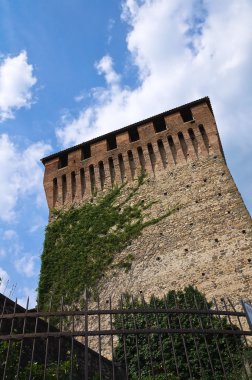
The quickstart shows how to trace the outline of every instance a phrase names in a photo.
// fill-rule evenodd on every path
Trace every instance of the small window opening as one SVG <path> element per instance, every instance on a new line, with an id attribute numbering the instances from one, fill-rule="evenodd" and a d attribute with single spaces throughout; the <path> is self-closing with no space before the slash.
<path id="1" fill-rule="evenodd" d="M 166 168 L 167 164 L 167 158 L 166 153 L 163 142 L 161 139 L 157 141 L 159 151 L 162 162 L 164 168 Z"/>
<path id="2" fill-rule="evenodd" d="M 85 193 L 86 186 L 85 175 L 84 168 L 81 168 L 80 171 L 80 175 L 81 191 L 81 197 L 82 195 L 82 198 Z"/>
<path id="3" fill-rule="evenodd" d="M 251 261 L 250 257 L 248 260 L 249 264 Z"/>
<path id="4" fill-rule="evenodd" d="M 112 187 L 115 181 L 115 169 L 113 159 L 111 156 L 108 160 L 109 166 L 109 168 L 111 180 Z"/>
<path id="5" fill-rule="evenodd" d="M 184 133 L 180 132 L 179 131 L 178 136 L 180 143 L 185 159 L 187 159 L 188 151 L 187 145 L 183 134 Z"/>
<path id="6" fill-rule="evenodd" d="M 166 125 L 165 120 L 163 116 L 158 116 L 160 117 L 156 117 L 153 121 L 154 128 L 156 133 L 166 130 Z"/>
<path id="7" fill-rule="evenodd" d="M 84 146 L 83 144 L 82 150 L 82 154 L 81 158 L 82 160 L 87 159 L 91 157 L 91 149 L 90 144 L 85 144 Z"/>
<path id="8" fill-rule="evenodd" d="M 104 189 L 105 179 L 105 174 L 104 165 L 102 161 L 101 160 L 98 164 L 99 170 L 99 174 L 101 187 L 102 191 Z"/>
<path id="9" fill-rule="evenodd" d="M 205 273 L 203 271 L 202 276 L 205 276 Z"/>
<path id="10" fill-rule="evenodd" d="M 145 171 L 146 164 L 145 159 L 143 152 L 142 147 L 138 147 L 137 149 L 139 160 L 141 167 L 142 171 Z"/>
<path id="11" fill-rule="evenodd" d="M 185 108 L 181 110 L 180 113 L 181 116 L 183 120 L 183 122 L 188 122 L 193 120 L 193 118 L 192 113 L 190 108 Z"/>
<path id="12" fill-rule="evenodd" d="M 71 174 L 71 181 L 72 195 L 72 199 L 73 201 L 76 195 L 76 175 L 74 171 Z"/>
<path id="13" fill-rule="evenodd" d="M 62 203 L 64 204 L 66 200 L 67 190 L 67 184 L 66 175 L 63 175 L 62 178 Z"/>
<path id="14" fill-rule="evenodd" d="M 119 154 L 118 156 L 119 166 L 121 177 L 122 184 L 124 182 L 125 178 L 125 168 L 124 161 L 122 155 L 123 154 Z"/>
<path id="15" fill-rule="evenodd" d="M 192 142 L 192 144 L 194 148 L 196 155 L 198 155 L 198 143 L 194 132 L 192 128 L 189 128 L 188 131 L 189 136 Z"/>
<path id="16" fill-rule="evenodd" d="M 209 140 L 204 127 L 201 123 L 199 126 L 199 130 L 203 140 L 205 147 L 208 153 L 209 151 Z"/>
<path id="17" fill-rule="evenodd" d="M 58 199 L 58 187 L 57 178 L 54 178 L 53 181 L 53 208 L 56 204 Z"/>
<path id="18" fill-rule="evenodd" d="M 246 234 L 246 230 L 243 229 L 242 232 L 244 234 Z"/>
<path id="19" fill-rule="evenodd" d="M 167 138 L 168 142 L 173 158 L 175 165 L 176 163 L 176 155 L 177 157 L 176 147 L 173 140 L 172 136 L 168 136 Z"/>
<path id="20" fill-rule="evenodd" d="M 59 157 L 59 165 L 58 167 L 59 169 L 67 166 L 68 164 L 68 154 L 66 153 L 62 154 Z"/>
<path id="21" fill-rule="evenodd" d="M 134 158 L 131 150 L 130 150 L 127 152 L 128 156 L 129 163 L 131 174 L 132 179 L 134 179 L 136 167 L 135 166 Z"/>
<path id="22" fill-rule="evenodd" d="M 216 238 L 214 239 L 217 244 L 219 242 L 218 238 Z"/>
<path id="23" fill-rule="evenodd" d="M 139 140 L 139 135 L 137 127 L 131 127 L 128 131 L 130 142 L 133 142 Z"/>
<path id="24" fill-rule="evenodd" d="M 116 148 L 117 148 L 116 135 L 114 134 L 110 136 L 107 139 L 107 150 L 112 150 Z"/>
<path id="25" fill-rule="evenodd" d="M 95 175 L 94 166 L 92 165 L 90 165 L 89 168 L 90 181 L 91 189 L 91 190 L 92 195 L 95 191 Z"/>
<path id="26" fill-rule="evenodd" d="M 151 143 L 147 144 L 147 147 L 151 163 L 153 172 L 155 173 L 156 157 L 154 152 L 153 147 Z"/>

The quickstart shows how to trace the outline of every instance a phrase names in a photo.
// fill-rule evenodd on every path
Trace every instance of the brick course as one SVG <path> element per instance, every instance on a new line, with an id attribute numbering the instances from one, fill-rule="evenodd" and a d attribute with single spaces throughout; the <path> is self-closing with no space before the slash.
<path id="1" fill-rule="evenodd" d="M 87 201 L 92 197 L 92 192 L 101 194 L 111 187 L 113 183 L 133 182 L 144 168 L 147 174 L 147 179 L 135 196 L 134 200 L 157 201 L 150 210 L 152 216 L 157 216 L 169 208 L 178 207 L 177 211 L 154 226 L 147 227 L 139 238 L 117 255 L 115 262 L 119 261 L 131 253 L 134 257 L 131 269 L 127 272 L 122 269 L 114 269 L 107 272 L 100 285 L 103 299 L 109 294 L 116 297 L 126 291 L 136 294 L 143 292 L 147 297 L 152 294 L 161 295 L 172 289 L 182 288 L 187 285 L 194 284 L 209 297 L 227 295 L 237 299 L 250 294 L 252 267 L 252 226 L 251 219 L 226 164 L 209 98 L 204 98 L 197 101 L 135 124 L 43 159 L 45 167 L 44 185 L 49 209 L 66 209 L 73 204 L 77 205 Z M 111 150 L 107 149 L 114 137 L 117 147 Z"/>

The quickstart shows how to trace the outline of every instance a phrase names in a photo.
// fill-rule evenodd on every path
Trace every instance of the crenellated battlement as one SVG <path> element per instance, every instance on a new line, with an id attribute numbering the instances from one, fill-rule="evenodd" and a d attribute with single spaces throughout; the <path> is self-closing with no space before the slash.
<path id="1" fill-rule="evenodd" d="M 95 193 L 103 192 L 114 185 L 133 181 L 143 170 L 151 177 L 161 175 L 163 171 L 171 170 L 175 166 L 180 166 L 209 155 L 223 155 L 216 125 L 209 98 L 204 98 L 193 102 L 107 134 L 50 156 L 43 158 L 42 161 L 45 166 L 44 185 L 49 209 L 67 207 L 74 203 L 79 204 L 89 199 Z"/>

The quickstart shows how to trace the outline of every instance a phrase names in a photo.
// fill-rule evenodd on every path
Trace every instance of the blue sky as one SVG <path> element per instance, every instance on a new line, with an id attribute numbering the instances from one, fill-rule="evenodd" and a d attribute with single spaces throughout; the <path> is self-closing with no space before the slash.
<path id="1" fill-rule="evenodd" d="M 63 0 L 40 1 L 0 0 L 0 211 L 0 275 L 3 279 L 0 290 L 22 302 L 29 293 L 34 304 L 45 228 L 48 213 L 42 185 L 43 169 L 39 159 L 48 154 L 160 112 L 207 95 L 210 96 L 229 167 L 247 206 L 251 213 L 252 171 L 252 141 L 251 137 L 252 103 L 251 69 L 252 65 L 252 4 L 250 0 L 151 0 L 111 0 L 107 1 Z"/>

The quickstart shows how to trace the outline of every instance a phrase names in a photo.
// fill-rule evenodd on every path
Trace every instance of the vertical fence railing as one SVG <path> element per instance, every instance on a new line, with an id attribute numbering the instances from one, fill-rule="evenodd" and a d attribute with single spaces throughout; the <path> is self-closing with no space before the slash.
<path id="1" fill-rule="evenodd" d="M 229 299 L 215 300 L 210 304 L 199 302 L 196 296 L 189 300 L 184 294 L 182 299 L 173 294 L 172 307 L 170 298 L 165 298 L 162 303 L 154 298 L 150 303 L 146 302 L 143 296 L 138 301 L 132 296 L 123 297 L 114 305 L 110 296 L 108 300 L 101 300 L 98 296 L 94 302 L 85 292 L 83 307 L 74 310 L 61 299 L 56 310 L 51 299 L 47 312 L 37 309 L 29 310 L 29 301 L 24 309 L 4 296 L 0 300 L 0 379 L 30 379 L 42 380 L 55 378 L 59 380 L 72 379 L 109 380 L 140 379 L 145 380 L 155 379 L 160 380 L 167 379 L 196 380 L 225 379 L 229 380 L 244 379 L 252 379 L 252 363 L 251 332 L 248 325 L 245 312 Z"/>

